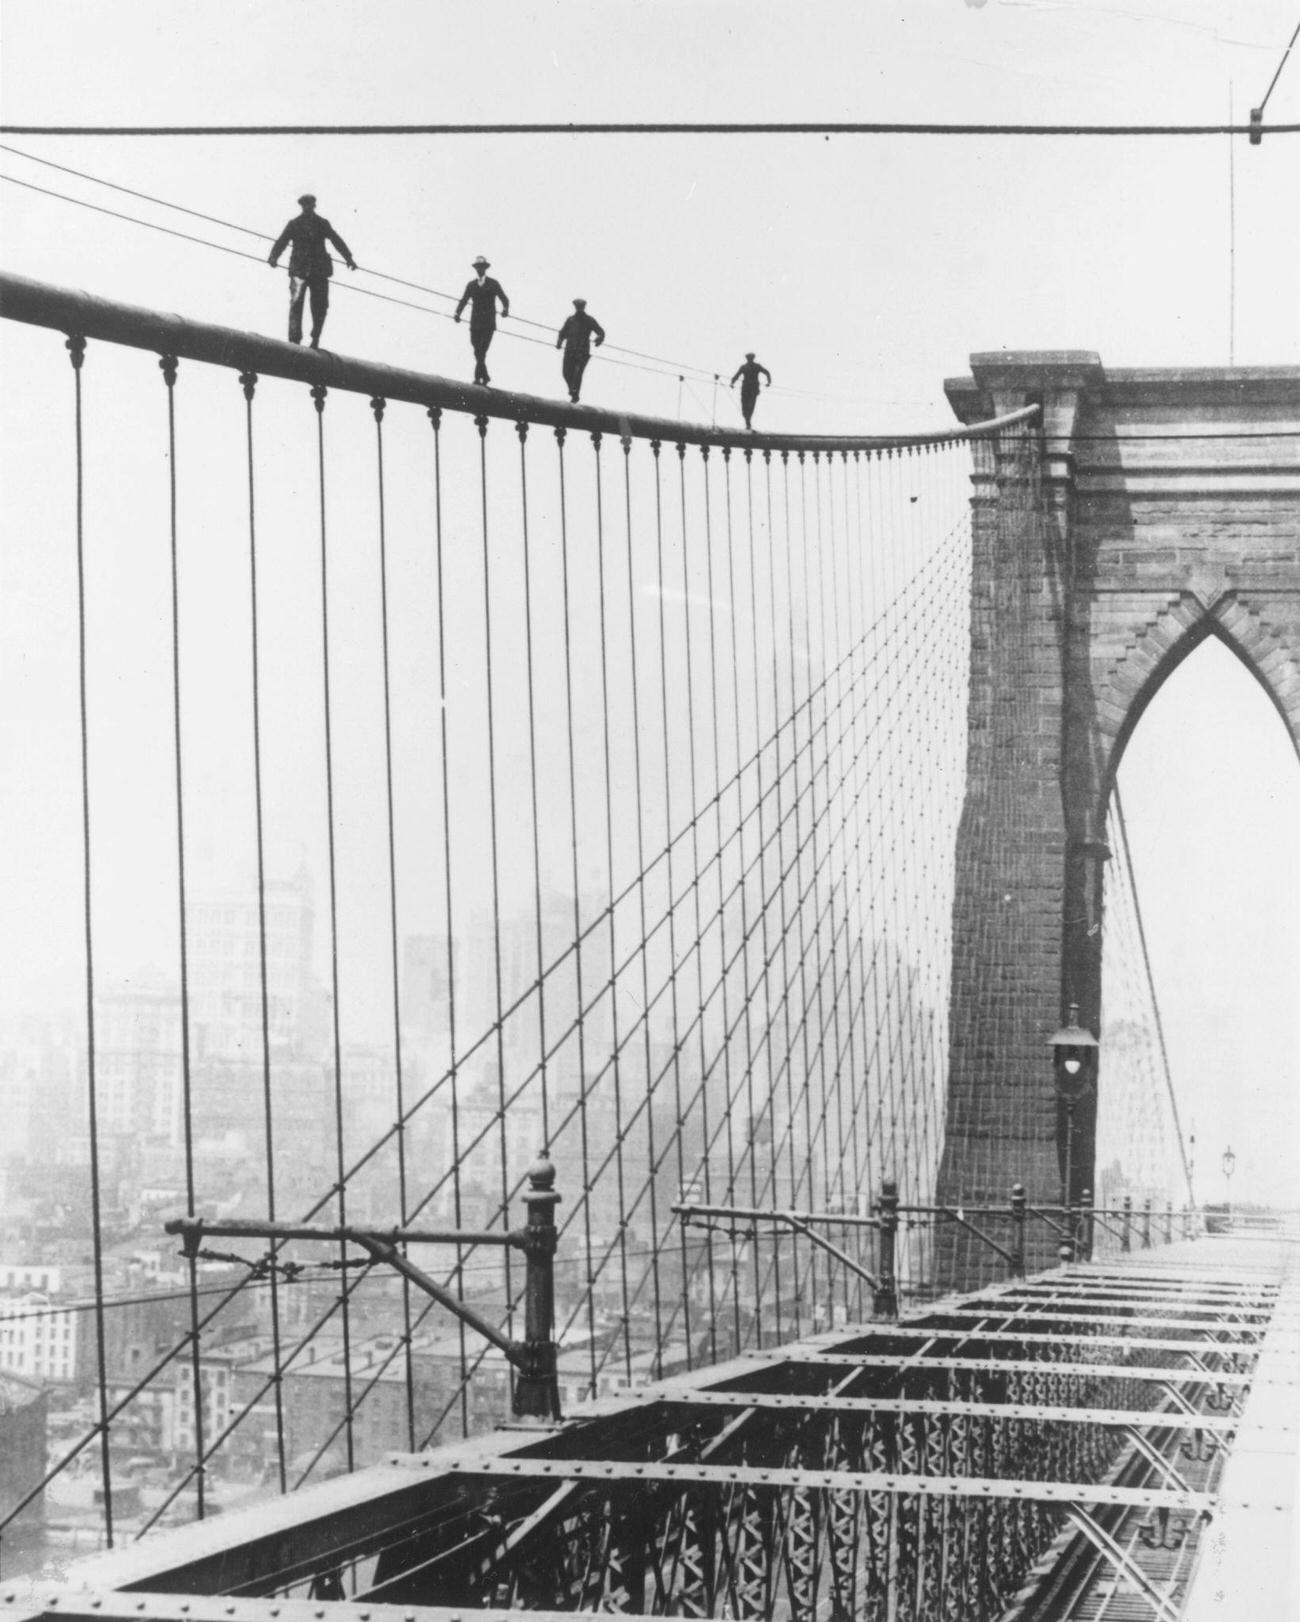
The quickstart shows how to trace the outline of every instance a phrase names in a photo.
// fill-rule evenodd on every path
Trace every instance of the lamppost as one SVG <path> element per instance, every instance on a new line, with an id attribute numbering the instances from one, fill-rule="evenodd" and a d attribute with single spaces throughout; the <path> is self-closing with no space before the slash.
<path id="1" fill-rule="evenodd" d="M 1065 1108 L 1064 1142 L 1060 1147 L 1062 1187 L 1061 1203 L 1066 1212 L 1073 1206 L 1074 1119 L 1076 1106 L 1093 1084 L 1100 1045 L 1092 1033 L 1078 1024 L 1078 1004 L 1072 1003 L 1069 1007 L 1066 1025 L 1056 1031 L 1049 1041 L 1053 1054 L 1054 1081 L 1058 1098 Z M 1072 1251 L 1075 1237 L 1072 1232 Z"/>
<path id="2" fill-rule="evenodd" d="M 1236 1157 L 1231 1146 L 1227 1146 L 1221 1158 L 1221 1167 L 1225 1180 L 1225 1191 L 1226 1221 L 1230 1225 L 1231 1213 L 1230 1190 L 1230 1181 L 1235 1171 Z"/>

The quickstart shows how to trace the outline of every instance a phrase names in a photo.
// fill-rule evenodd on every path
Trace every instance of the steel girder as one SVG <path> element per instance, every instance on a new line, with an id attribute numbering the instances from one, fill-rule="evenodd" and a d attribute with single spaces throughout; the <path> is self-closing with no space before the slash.
<path id="1" fill-rule="evenodd" d="M 897 1324 L 855 1325 L 599 1403 L 571 1423 L 523 1425 L 431 1454 L 403 1456 L 349 1478 L 164 1536 L 83 1567 L 72 1590 L 0 1589 L 0 1615 L 177 1622 L 309 1622 L 375 1622 L 399 1616 L 425 1622 L 525 1608 L 540 1614 L 698 1615 L 811 1622 L 968 1622 L 1000 1615 L 1051 1551 L 1085 1538 L 1135 1561 L 1124 1526 L 1194 1525 L 1231 1509 L 1213 1490 L 1212 1476 L 1245 1422 L 1231 1410 L 1251 1389 L 1259 1324 L 1219 1341 L 1215 1319 L 1194 1323 L 1175 1297 L 1166 1320 L 1142 1278 L 1120 1309 L 1076 1299 L 1084 1312 L 1062 1313 L 1061 1293 L 1098 1275 L 1055 1272 L 1027 1301 L 1020 1283 L 937 1303 Z M 1177 1340 L 1127 1332 L 1151 1320 L 1158 1331 L 1188 1323 Z M 1223 1291 L 1223 1316 L 1235 1316 L 1244 1303 Z M 1210 1303 L 1198 1280 L 1188 1299 Z M 1041 1327 L 1068 1316 L 1061 1334 Z"/>

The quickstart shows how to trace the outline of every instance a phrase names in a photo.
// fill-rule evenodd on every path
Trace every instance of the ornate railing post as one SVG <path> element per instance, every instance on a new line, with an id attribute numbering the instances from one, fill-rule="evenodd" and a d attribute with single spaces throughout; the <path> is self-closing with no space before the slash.
<path id="1" fill-rule="evenodd" d="M 1094 1226 L 1093 1197 L 1090 1189 L 1086 1188 L 1081 1192 L 1079 1219 L 1078 1244 L 1076 1248 L 1076 1259 L 1090 1260 L 1093 1252 L 1094 1236 Z"/>
<path id="2" fill-rule="evenodd" d="M 1064 1232 L 1058 1252 L 1061 1261 L 1067 1264 L 1077 1259 L 1078 1251 L 1078 1224 L 1079 1212 L 1077 1204 L 1071 1196 L 1067 1193 L 1062 1210 L 1063 1226 Z"/>
<path id="3" fill-rule="evenodd" d="M 1172 1199 L 1168 1199 L 1166 1203 L 1165 1224 L 1165 1243 L 1170 1245 L 1173 1241 L 1173 1204 Z"/>
<path id="4" fill-rule="evenodd" d="M 1025 1275 L 1025 1231 L 1027 1196 L 1023 1184 L 1017 1183 L 1012 1187 L 1010 1204 L 1012 1224 L 1012 1235 L 1011 1248 L 1012 1252 L 1011 1277 L 1024 1279 Z"/>
<path id="5" fill-rule="evenodd" d="M 1143 1220 L 1141 1248 L 1145 1250 L 1151 1248 L 1151 1230 L 1152 1198 L 1149 1194 L 1144 1200 L 1143 1211 Z"/>
<path id="6" fill-rule="evenodd" d="M 1127 1193 L 1123 1196 L 1122 1207 L 1121 1234 L 1121 1251 L 1128 1254 L 1131 1250 L 1132 1206 L 1132 1195 Z"/>
<path id="7" fill-rule="evenodd" d="M 558 1238 L 554 1209 L 562 1197 L 554 1190 L 555 1168 L 544 1152 L 527 1172 L 529 1187 L 523 1197 L 529 1213 L 523 1235 L 526 1266 L 524 1357 L 515 1383 L 514 1410 L 516 1416 L 555 1419 L 560 1417 L 556 1346 L 554 1339 L 554 1261 Z"/>
<path id="8" fill-rule="evenodd" d="M 897 1185 L 891 1178 L 882 1181 L 882 1191 L 878 1202 L 879 1220 L 879 1250 L 878 1267 L 879 1283 L 873 1295 L 873 1313 L 876 1318 L 896 1319 L 898 1315 L 898 1301 L 896 1271 L 896 1242 L 899 1199 Z"/>

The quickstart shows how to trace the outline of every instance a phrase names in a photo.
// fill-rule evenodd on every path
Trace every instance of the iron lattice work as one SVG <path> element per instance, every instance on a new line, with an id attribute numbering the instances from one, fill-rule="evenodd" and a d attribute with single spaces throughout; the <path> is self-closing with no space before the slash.
<path id="1" fill-rule="evenodd" d="M 1204 1525 L 1245 1509 L 1222 1475 L 1236 1432 L 1248 1430 L 1256 1376 L 1264 1387 L 1295 1295 L 1286 1291 L 1287 1257 L 1248 1245 L 1207 1258 L 1204 1244 L 1133 1264 L 1078 1266 L 945 1301 L 892 1325 L 857 1326 L 661 1383 L 564 1425 L 519 1428 L 424 1455 L 400 1455 L 355 1476 L 83 1565 L 74 1582 L 54 1591 L 12 1584 L 0 1597 L 14 1617 L 305 1618 L 358 1621 L 378 1605 L 445 1618 L 462 1611 L 784 1618 L 913 1616 L 921 1622 L 1104 1614 L 1119 1592 L 1133 1615 L 1171 1619 L 1181 1614 Z"/>
<path id="2" fill-rule="evenodd" d="M 12 844 L 13 928 L 53 941 L 73 1013 L 43 1037 L 41 1078 L 14 1110 L 31 1154 L 48 1156 L 64 1201 L 83 1212 L 90 1275 L 78 1319 L 77 1377 L 94 1389 L 93 1410 L 0 1524 L 64 1476 L 93 1477 L 109 1542 L 194 1514 L 256 1481 L 283 1488 L 495 1422 L 510 1403 L 506 1361 L 358 1249 L 233 1242 L 180 1259 L 153 1242 L 165 1219 L 187 1214 L 500 1231 L 542 1146 L 560 1171 L 556 1296 L 565 1407 L 865 1315 L 863 1278 L 770 1224 L 683 1224 L 673 1205 L 776 1206 L 861 1217 L 891 1175 L 906 1203 L 928 1201 L 942 1133 L 953 835 L 961 797 L 968 662 L 969 442 L 1004 434 L 1035 454 L 1018 423 L 901 440 L 775 438 L 604 414 L 352 361 L 3 278 L 9 400 L 5 549 L 16 600 L 37 592 L 42 611 L 13 628 L 25 809 Z M 460 1244 L 437 1265 L 438 1281 L 516 1339 L 521 1271 L 508 1248 Z M 925 1283 L 929 1229 L 914 1227 L 897 1257 L 903 1291 Z M 830 1226 L 845 1254 L 869 1261 L 867 1229 Z M 810 1497 L 791 1524 L 810 1540 L 830 1510 Z M 167 1461 L 142 1482 L 125 1467 L 140 1457 Z"/>

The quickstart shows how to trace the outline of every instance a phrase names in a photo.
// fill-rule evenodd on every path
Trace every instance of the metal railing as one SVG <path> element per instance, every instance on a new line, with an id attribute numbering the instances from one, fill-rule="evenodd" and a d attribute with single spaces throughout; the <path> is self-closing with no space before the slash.
<path id="1" fill-rule="evenodd" d="M 204 1390 L 208 1349 L 242 1322 L 270 1344 L 228 1409 L 193 1404 L 192 1432 L 160 1504 L 125 1522 L 133 1533 L 205 1495 L 248 1438 L 274 1438 L 264 1466 L 283 1489 L 383 1445 L 357 1421 L 393 1383 L 405 1389 L 404 1446 L 480 1427 L 474 1392 L 499 1416 L 492 1356 L 535 1340 L 511 1245 L 463 1240 L 431 1283 L 495 1334 L 461 1339 L 454 1389 L 423 1401 L 425 1344 L 443 1307 L 408 1271 L 392 1294 L 387 1255 L 345 1249 L 344 1236 L 427 1229 L 465 1236 L 503 1231 L 541 1147 L 565 1170 L 569 1200 L 558 1215 L 554 1334 L 588 1395 L 802 1333 L 834 1273 L 839 1316 L 861 1312 L 867 1283 L 821 1246 L 778 1242 L 727 1255 L 671 1215 L 679 1194 L 815 1209 L 877 1190 L 888 1166 L 911 1201 L 931 1190 L 944 1063 L 946 896 L 963 734 L 971 441 L 1030 440 L 1037 407 L 937 434 L 814 437 L 735 432 L 539 399 L 330 354 L 0 275 L 11 375 L 43 427 L 6 499 L 12 549 L 39 535 L 39 568 L 65 542 L 77 584 L 57 691 L 77 692 L 83 845 L 60 854 L 83 881 L 85 1087 L 62 1117 L 88 1112 L 95 1258 L 95 1423 L 51 1456 L 25 1501 L 94 1447 L 107 1532 L 114 1533 L 113 1465 L 187 1387 Z M 204 1132 L 242 1131 L 271 1248 L 215 1281 L 184 1255 L 190 1312 L 142 1366 L 120 1367 L 106 1222 L 116 1141 L 139 1133 L 106 1092 L 106 924 L 118 924 L 93 856 L 115 833 L 96 763 L 140 747 L 144 711 L 166 741 L 159 783 L 133 772 L 127 815 L 155 833 L 141 878 L 168 895 L 171 922 L 150 937 L 149 956 L 178 975 L 163 1012 L 177 1033 L 156 1067 L 180 1078 L 158 1107 L 177 1127 L 191 1251 L 228 1191 L 198 1151 Z M 301 966 L 324 1020 L 318 1048 L 287 1051 L 270 1018 L 278 970 L 269 849 L 272 820 L 282 847 L 306 849 L 319 880 L 321 949 Z M 122 580 L 170 563 L 161 613 L 133 628 L 157 682 L 116 709 L 120 671 L 141 650 L 106 635 L 129 621 L 99 573 L 107 554 Z M 218 785 L 237 767 L 247 779 L 208 843 L 246 854 L 257 884 L 231 876 L 234 903 L 197 902 L 191 852 Z M 341 1411 L 294 1442 L 288 1401 L 340 1342 Z M 210 994 L 240 1009 L 239 1056 L 213 1061 L 194 1010 Z M 417 941 L 438 993 L 417 1010 L 398 980 L 413 893 L 422 896 Z M 391 1006 L 391 1036 L 360 1041 L 346 1022 L 359 985 Z M 252 994 L 220 982 L 213 944 L 233 929 Z M 338 805 L 371 795 L 379 836 L 366 847 Z M 362 726 L 342 731 L 339 707 L 373 671 Z M 275 1237 L 287 1202 L 312 1240 Z M 320 735 L 322 772 L 302 769 L 302 739 Z M 361 911 L 379 945 L 358 949 L 347 930 Z M 194 775 L 217 736 L 222 770 Z M 227 696 L 200 713 L 192 692 Z M 317 916 L 298 893 L 294 925 Z M 903 1288 L 924 1263 L 899 1260 Z"/>

